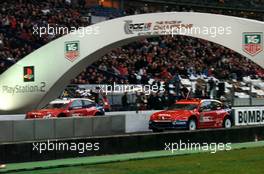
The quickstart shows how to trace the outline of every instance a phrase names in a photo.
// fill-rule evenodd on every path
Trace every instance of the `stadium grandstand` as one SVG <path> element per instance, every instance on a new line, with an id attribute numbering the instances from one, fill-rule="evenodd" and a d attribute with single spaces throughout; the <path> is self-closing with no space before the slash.
<path id="1" fill-rule="evenodd" d="M 0 0 L 0 173 L 21 174 L 85 174 L 89 173 L 98 174 L 148 174 L 182 173 L 225 174 L 242 173 L 259 174 L 264 172 L 264 50 L 264 0 L 41 0 Z M 210 36 L 211 33 L 179 33 L 182 27 L 186 29 L 214 28 L 219 35 Z M 77 30 L 98 28 L 99 33 L 73 33 L 73 28 Z M 232 28 L 232 33 L 219 32 L 219 28 Z M 177 34 L 172 33 L 176 27 Z"/>
<path id="2" fill-rule="evenodd" d="M 156 94 L 148 96 L 137 94 L 137 101 L 149 109 L 163 109 L 158 107 L 162 101 L 169 105 L 170 101 L 190 95 L 194 97 L 211 98 L 221 98 L 231 101 L 230 97 L 248 98 L 249 96 L 260 97 L 264 97 L 264 70 L 238 53 L 219 45 L 203 40 L 195 38 L 183 36 L 161 36 L 156 38 L 143 39 L 115 49 L 104 56 L 85 70 L 71 82 L 74 85 L 114 84 L 114 82 L 118 84 L 164 84 L 167 89 L 165 93 Z M 12 0 L 8 2 L 0 1 L 0 73 L 2 73 L 19 60 L 36 49 L 61 36 L 57 35 L 47 34 L 40 37 L 33 32 L 34 27 L 60 26 L 67 27 L 84 27 L 102 21 L 128 15 L 156 12 L 175 11 L 201 12 L 228 15 L 264 21 L 264 1 L 260 0 L 246 0 L 242 3 L 238 0 L 216 0 L 212 1 L 206 0 L 175 0 L 170 1 L 140 0 L 133 1 L 125 0 L 94 1 L 76 0 L 49 0 L 40 2 L 35 0 L 22 0 L 16 1 Z M 80 94 L 73 95 L 81 95 L 85 91 L 78 90 Z M 161 102 L 153 104 L 152 100 Z"/>

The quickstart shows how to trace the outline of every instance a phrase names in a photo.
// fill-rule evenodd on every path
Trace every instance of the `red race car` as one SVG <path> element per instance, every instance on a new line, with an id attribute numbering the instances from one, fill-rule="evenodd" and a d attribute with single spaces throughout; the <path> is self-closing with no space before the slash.
<path id="1" fill-rule="evenodd" d="M 63 117 L 82 116 L 87 116 L 104 115 L 105 113 L 103 107 L 100 106 L 91 100 L 82 98 L 75 98 L 73 99 L 61 99 L 53 101 L 47 105 L 47 106 L 42 109 L 29 112 L 26 115 L 26 119 L 43 118 Z"/>
<path id="2" fill-rule="evenodd" d="M 178 101 L 172 106 L 166 110 L 155 113 L 151 115 L 149 123 L 149 129 L 151 129 L 155 132 L 157 132 L 169 129 L 174 129 L 183 128 L 193 130 L 204 128 L 218 128 L 222 127 L 229 128 L 232 126 L 233 122 L 230 113 L 232 111 L 219 101 L 211 99 L 183 99 Z"/>

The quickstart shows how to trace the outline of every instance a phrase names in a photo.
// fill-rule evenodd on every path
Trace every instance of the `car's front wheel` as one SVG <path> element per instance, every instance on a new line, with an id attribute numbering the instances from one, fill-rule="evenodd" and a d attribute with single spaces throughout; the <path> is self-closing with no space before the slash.
<path id="1" fill-rule="evenodd" d="M 224 128 L 231 128 L 232 126 L 232 119 L 231 121 L 230 117 L 226 117 L 224 120 L 223 125 Z"/>
<path id="2" fill-rule="evenodd" d="M 190 119 L 188 122 L 188 130 L 196 130 L 197 128 L 197 123 L 195 119 Z"/>

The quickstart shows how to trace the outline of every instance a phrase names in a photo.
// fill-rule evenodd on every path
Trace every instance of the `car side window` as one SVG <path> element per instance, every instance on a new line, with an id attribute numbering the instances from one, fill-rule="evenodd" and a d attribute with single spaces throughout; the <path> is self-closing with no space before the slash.
<path id="1" fill-rule="evenodd" d="M 212 101 L 212 110 L 218 110 L 222 109 L 222 104 L 220 102 Z"/>
<path id="2" fill-rule="evenodd" d="M 206 101 L 202 102 L 202 103 L 200 107 L 203 112 L 210 111 L 211 109 L 211 101 Z"/>
<path id="3" fill-rule="evenodd" d="M 72 102 L 71 107 L 71 108 L 75 109 L 73 108 L 82 108 L 82 101 L 80 100 L 76 100 Z"/>
<path id="4" fill-rule="evenodd" d="M 88 108 L 96 105 L 92 102 L 88 100 L 83 100 L 83 106 L 84 108 Z"/>

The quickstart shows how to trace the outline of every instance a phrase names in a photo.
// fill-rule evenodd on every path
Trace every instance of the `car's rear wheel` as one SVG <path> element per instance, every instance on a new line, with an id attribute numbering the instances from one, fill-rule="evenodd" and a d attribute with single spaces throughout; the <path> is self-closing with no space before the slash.
<path id="1" fill-rule="evenodd" d="M 197 123 L 195 119 L 190 119 L 188 122 L 188 130 L 196 130 L 197 128 Z"/>
<path id="2" fill-rule="evenodd" d="M 224 128 L 231 128 L 232 126 L 232 119 L 231 121 L 230 117 L 226 117 L 224 120 L 223 125 Z"/>

